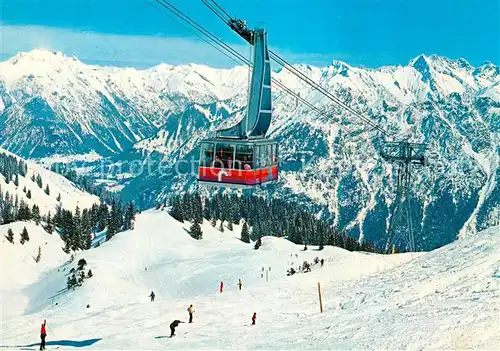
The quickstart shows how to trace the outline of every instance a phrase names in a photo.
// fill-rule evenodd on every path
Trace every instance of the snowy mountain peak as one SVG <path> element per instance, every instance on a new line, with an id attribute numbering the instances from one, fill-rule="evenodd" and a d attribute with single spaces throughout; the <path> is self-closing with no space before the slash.
<path id="1" fill-rule="evenodd" d="M 331 61 L 330 66 L 336 68 L 350 68 L 351 66 L 344 62 L 339 60 L 335 60 L 335 59 Z"/>
<path id="2" fill-rule="evenodd" d="M 47 49 L 39 48 L 28 52 L 21 52 L 16 55 L 8 60 L 6 61 L 14 65 L 15 65 L 24 61 L 32 62 L 35 61 L 47 63 L 54 63 L 69 62 L 71 61 L 76 62 L 80 62 L 77 58 L 73 56 L 71 57 L 66 55 L 59 51 L 52 51 Z"/>
<path id="3" fill-rule="evenodd" d="M 497 81 L 499 80 L 500 74 L 500 67 L 495 65 L 491 62 L 487 62 L 482 65 L 476 68 L 473 72 L 473 76 L 484 79 L 492 81 L 496 80 Z"/>
<path id="4" fill-rule="evenodd" d="M 328 75 L 331 75 L 340 74 L 346 77 L 348 76 L 348 72 L 352 67 L 346 63 L 342 61 L 337 60 L 333 60 L 326 71 Z"/>
<path id="5" fill-rule="evenodd" d="M 423 54 L 422 54 L 417 57 L 411 61 L 410 66 L 412 67 L 420 73 L 421 73 L 423 82 L 427 82 L 431 77 L 431 66 L 429 58 Z"/>

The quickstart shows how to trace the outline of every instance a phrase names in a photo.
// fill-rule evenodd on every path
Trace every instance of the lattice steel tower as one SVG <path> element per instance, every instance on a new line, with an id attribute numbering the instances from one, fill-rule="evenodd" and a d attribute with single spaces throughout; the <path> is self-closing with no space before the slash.
<path id="1" fill-rule="evenodd" d="M 381 155 L 387 161 L 396 164 L 398 168 L 396 196 L 390 219 L 386 242 L 386 253 L 390 250 L 392 246 L 400 237 L 405 241 L 407 251 L 415 251 L 415 245 L 410 197 L 411 193 L 411 181 L 412 165 L 417 165 L 426 166 L 426 160 L 424 155 L 427 145 L 425 144 L 402 142 L 387 142 L 382 145 Z"/>

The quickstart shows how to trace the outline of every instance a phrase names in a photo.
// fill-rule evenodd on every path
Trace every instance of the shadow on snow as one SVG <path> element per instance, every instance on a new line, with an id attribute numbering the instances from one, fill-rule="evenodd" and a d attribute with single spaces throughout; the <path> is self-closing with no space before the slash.
<path id="1" fill-rule="evenodd" d="M 48 346 L 61 346 L 80 347 L 84 347 L 92 345 L 97 342 L 103 339 L 101 338 L 96 338 L 92 339 L 89 339 L 80 341 L 72 340 L 65 340 L 47 341 L 46 344 Z M 38 346 L 41 344 L 39 343 L 32 343 L 34 344 L 23 345 L 19 345 L 9 346 L 1 345 L 0 348 L 16 348 L 29 347 Z"/>

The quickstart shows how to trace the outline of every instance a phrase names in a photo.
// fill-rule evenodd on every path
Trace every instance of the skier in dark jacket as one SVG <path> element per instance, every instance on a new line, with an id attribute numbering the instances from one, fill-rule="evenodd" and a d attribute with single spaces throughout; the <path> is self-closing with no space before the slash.
<path id="1" fill-rule="evenodd" d="M 256 317 L 257 319 L 256 314 L 256 312 L 254 312 L 252 318 L 252 325 L 255 325 L 256 323 Z"/>
<path id="2" fill-rule="evenodd" d="M 320 260 L 321 266 L 322 268 L 324 264 L 324 259 L 323 258 Z"/>
<path id="3" fill-rule="evenodd" d="M 155 295 L 153 291 L 150 292 L 152 293 L 148 296 L 151 298 L 151 302 L 153 302 L 155 298 Z"/>
<path id="4" fill-rule="evenodd" d="M 173 337 L 175 334 L 175 328 L 181 323 L 185 323 L 183 322 L 178 320 L 174 320 L 170 325 L 171 334 L 170 337 Z"/>
<path id="5" fill-rule="evenodd" d="M 193 314 L 195 311 L 193 305 L 191 304 L 189 308 L 187 310 L 189 314 L 189 323 L 192 323 L 193 321 Z"/>

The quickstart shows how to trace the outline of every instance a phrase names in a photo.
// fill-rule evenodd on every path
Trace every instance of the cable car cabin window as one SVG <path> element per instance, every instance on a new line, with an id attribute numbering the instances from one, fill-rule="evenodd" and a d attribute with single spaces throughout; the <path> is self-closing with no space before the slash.
<path id="1" fill-rule="evenodd" d="M 205 167 L 212 167 L 214 148 L 214 143 L 202 143 L 201 147 L 200 158 L 200 166 Z"/>
<path id="2" fill-rule="evenodd" d="M 272 148 L 272 144 L 268 144 L 270 145 L 266 145 L 267 153 L 267 166 L 269 167 L 273 165 L 273 156 L 274 154 Z"/>
<path id="3" fill-rule="evenodd" d="M 223 143 L 217 143 L 216 148 L 216 152 L 214 166 L 212 167 L 219 168 L 226 168 L 230 169 L 233 167 L 234 145 Z"/>
<path id="4" fill-rule="evenodd" d="M 276 165 L 277 163 L 276 148 L 276 144 L 272 144 L 271 147 L 271 165 Z"/>
<path id="5" fill-rule="evenodd" d="M 256 145 L 252 148 L 254 148 L 254 154 L 253 165 L 255 169 L 261 168 L 260 167 L 260 146 Z"/>
<path id="6" fill-rule="evenodd" d="M 260 148 L 260 163 L 259 168 L 264 168 L 268 166 L 268 157 L 267 146 L 265 145 L 261 145 Z"/>
<path id="7" fill-rule="evenodd" d="M 236 148 L 235 163 L 234 168 L 237 169 L 246 169 L 246 170 L 254 168 L 253 163 L 254 163 L 253 154 L 254 149 L 253 145 L 237 145 Z"/>

